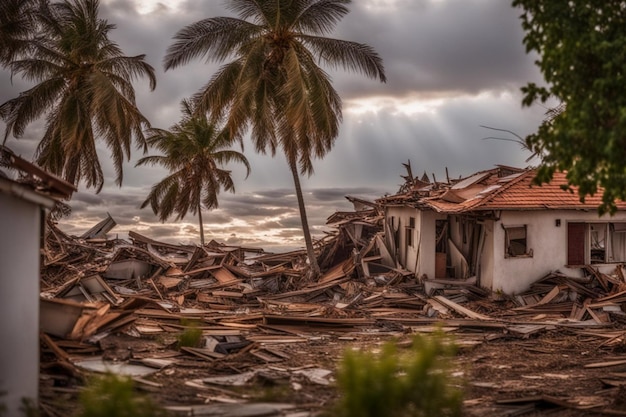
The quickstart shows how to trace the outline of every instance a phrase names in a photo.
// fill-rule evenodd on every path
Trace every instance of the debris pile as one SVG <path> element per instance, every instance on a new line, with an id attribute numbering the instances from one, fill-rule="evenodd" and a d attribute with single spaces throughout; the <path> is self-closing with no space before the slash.
<path id="1" fill-rule="evenodd" d="M 296 393 L 308 385 L 325 386 L 333 382 L 329 364 L 297 363 L 297 351 L 326 344 L 353 341 L 360 337 L 400 336 L 418 331 L 432 331 L 435 325 L 455 334 L 460 347 L 470 349 L 481 344 L 504 339 L 524 340 L 533 335 L 561 331 L 595 339 L 602 348 L 626 344 L 626 332 L 619 326 L 625 322 L 626 282 L 621 266 L 609 272 L 588 266 L 576 278 L 555 271 L 537 282 L 529 291 L 511 298 L 492 294 L 465 280 L 449 280 L 427 293 L 422 282 L 409 271 L 388 265 L 381 229 L 383 217 L 377 205 L 362 203 L 359 211 L 336 213 L 327 220 L 335 228 L 316 244 L 322 275 L 314 279 L 307 275 L 306 251 L 272 254 L 257 248 L 227 246 L 214 241 L 204 246 L 167 244 L 131 231 L 128 240 L 109 240 L 102 236 L 116 224 L 109 217 L 80 237 L 70 237 L 49 222 L 43 251 L 41 313 L 42 341 L 42 404 L 47 415 L 64 415 L 48 405 L 69 392 L 70 381 L 92 371 L 109 371 L 132 375 L 144 389 L 158 392 L 172 411 L 183 413 L 211 413 L 204 401 L 221 408 L 225 403 L 246 400 L 238 394 L 222 387 L 243 385 L 262 380 L 287 385 Z M 178 376 L 185 387 L 171 387 L 166 380 Z M 301 409 L 310 411 L 317 408 L 301 399 Z"/>

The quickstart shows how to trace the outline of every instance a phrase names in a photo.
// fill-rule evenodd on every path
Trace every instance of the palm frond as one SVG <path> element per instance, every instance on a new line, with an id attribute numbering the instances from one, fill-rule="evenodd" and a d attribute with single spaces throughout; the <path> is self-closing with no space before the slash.
<path id="1" fill-rule="evenodd" d="M 378 79 L 382 82 L 387 82 L 382 59 L 370 45 L 355 42 L 323 37 L 299 34 L 297 38 L 317 55 L 320 61 L 333 68 L 341 67 L 348 70 L 358 72 L 365 75 L 370 78 Z"/>
<path id="2" fill-rule="evenodd" d="M 36 153 L 42 165 L 75 184 L 83 179 L 88 187 L 102 188 L 104 180 L 95 145 L 95 141 L 103 141 L 110 151 L 116 174 L 116 182 L 121 185 L 123 177 L 122 167 L 124 160 L 130 159 L 130 150 L 133 140 L 138 148 L 148 149 L 142 129 L 149 127 L 148 121 L 137 109 L 132 81 L 147 76 L 152 90 L 156 84 L 154 69 L 145 62 L 143 55 L 125 57 L 117 44 L 108 38 L 108 34 L 116 26 L 98 17 L 99 0 L 67 0 L 52 3 L 43 0 L 35 12 L 37 33 L 29 35 L 27 51 L 11 64 L 11 69 L 37 85 L 0 105 L 0 115 L 7 124 L 6 135 L 21 136 L 29 123 L 46 114 L 46 130 Z M 40 0 L 25 0 L 29 3 Z M 3 13 L 0 5 L 0 20 Z"/>
<path id="3" fill-rule="evenodd" d="M 33 121 L 39 118 L 53 107 L 59 95 L 62 91 L 65 85 L 64 79 L 60 78 L 54 78 L 45 81 L 20 94 L 17 98 L 11 99 L 0 105 L 0 116 L 6 123 L 5 138 L 12 134 L 16 137 L 21 137 L 27 125 Z"/>
<path id="4" fill-rule="evenodd" d="M 185 27 L 175 34 L 174 38 L 176 41 L 168 47 L 164 60 L 164 67 L 166 71 L 189 62 L 194 59 L 205 57 L 209 60 L 222 61 L 232 54 L 241 44 L 256 34 L 261 33 L 262 27 L 240 19 L 225 17 L 219 17 L 202 20 Z"/>
<path id="5" fill-rule="evenodd" d="M 210 209 L 218 206 L 217 196 L 222 188 L 228 191 L 234 191 L 234 184 L 231 177 L 231 172 L 223 169 L 224 165 L 233 162 L 242 163 L 250 174 L 250 164 L 243 154 L 229 149 L 232 139 L 226 130 L 210 122 L 204 114 L 198 112 L 192 100 L 183 100 L 181 104 L 182 118 L 168 130 L 152 128 L 146 131 L 148 143 L 161 151 L 164 155 L 147 156 L 138 160 L 137 165 L 159 165 L 168 169 L 170 174 L 154 186 L 141 208 L 149 204 L 162 221 L 176 213 L 176 218 L 181 219 L 189 212 L 196 214 L 202 207 Z"/>
<path id="6" fill-rule="evenodd" d="M 302 33 L 308 33 L 322 35 L 330 33 L 334 29 L 336 25 L 349 11 L 346 5 L 352 2 L 349 0 L 320 0 L 316 1 L 309 1 L 307 5 L 295 21 L 296 25 L 295 29 Z"/>

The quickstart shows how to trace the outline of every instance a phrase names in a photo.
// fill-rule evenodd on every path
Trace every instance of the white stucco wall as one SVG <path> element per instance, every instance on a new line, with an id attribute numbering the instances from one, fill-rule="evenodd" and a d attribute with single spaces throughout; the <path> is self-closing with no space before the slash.
<path id="1" fill-rule="evenodd" d="M 436 251 L 436 220 L 445 219 L 445 216 L 432 211 L 422 211 L 419 224 L 421 232 L 420 250 L 420 260 L 417 271 L 420 277 L 424 275 L 431 279 L 436 278 L 436 259 L 435 255 Z"/>
<path id="2" fill-rule="evenodd" d="M 495 220 L 485 220 L 483 224 L 484 241 L 483 246 L 480 250 L 479 270 L 477 274 L 479 286 L 490 289 L 495 288 L 493 287 L 494 271 L 494 258 L 492 254 L 494 253 L 494 228 Z"/>
<path id="3" fill-rule="evenodd" d="M 498 220 L 483 220 L 484 240 L 480 254 L 477 274 L 480 286 L 496 291 L 501 291 L 507 294 L 516 294 L 526 291 L 531 284 L 553 271 L 560 270 L 567 273 L 567 223 L 572 222 L 626 222 L 626 212 L 599 217 L 595 210 L 529 210 L 525 211 L 502 211 Z M 436 220 L 446 218 L 446 216 L 432 211 L 420 211 L 413 208 L 400 206 L 386 207 L 386 221 L 389 222 L 392 216 L 400 223 L 399 243 L 397 257 L 402 267 L 415 273 L 418 278 L 426 274 L 430 279 L 435 277 Z M 505 234 L 503 226 L 527 226 L 527 248 L 533 251 L 532 257 L 505 257 Z M 414 246 L 406 246 L 405 228 L 409 223 L 410 216 L 415 218 Z M 455 225 L 453 219 L 450 225 L 453 236 L 455 235 Z M 393 238 L 385 230 L 387 242 L 393 242 Z M 556 219 L 560 219 L 560 226 L 556 226 Z"/>
<path id="4" fill-rule="evenodd" d="M 567 258 L 567 222 L 626 222 L 626 213 L 617 213 L 614 217 L 608 216 L 599 217 L 595 211 L 587 211 L 564 210 L 560 211 L 502 211 L 499 221 L 495 221 L 488 236 L 482 256 L 482 266 L 481 285 L 490 288 L 495 291 L 499 290 L 508 294 L 516 294 L 527 290 L 531 284 L 552 271 L 566 268 Z M 527 226 L 527 248 L 533 251 L 532 257 L 513 257 L 505 258 L 505 233 L 502 226 Z M 556 226 L 556 219 L 560 219 L 560 227 Z"/>
<path id="5" fill-rule="evenodd" d="M 435 257 L 436 235 L 436 219 L 445 219 L 445 216 L 432 211 L 420 211 L 410 207 L 398 206 L 386 207 L 386 220 L 389 224 L 393 216 L 396 222 L 400 222 L 398 253 L 397 257 L 402 267 L 410 271 L 415 272 L 418 278 L 425 274 L 430 278 L 435 278 Z M 409 225 L 410 217 L 415 217 L 415 228 L 413 238 L 414 244 L 411 246 L 407 246 L 405 228 Z M 389 245 L 394 239 L 388 235 L 386 230 L 386 239 Z"/>
<path id="6" fill-rule="evenodd" d="M 398 245 L 394 254 L 399 264 L 406 269 L 411 271 L 415 271 L 414 267 L 417 255 L 417 249 L 420 236 L 419 227 L 419 219 L 420 213 L 413 208 L 402 206 L 391 206 L 386 208 L 386 223 L 389 229 L 393 220 L 397 228 L 399 224 L 398 237 Z M 410 217 L 414 217 L 415 221 L 414 246 L 407 248 L 405 228 L 409 225 Z M 393 236 L 386 228 L 385 234 L 389 247 L 392 248 L 394 240 Z"/>
<path id="7" fill-rule="evenodd" d="M 0 402 L 7 406 L 7 416 L 23 415 L 19 411 L 22 397 L 37 401 L 39 372 L 39 291 L 40 206 L 10 194 L 0 193 L 0 316 L 0 333 L 2 337 L 2 347 L 0 357 L 0 390 L 4 395 L 0 395 Z"/>

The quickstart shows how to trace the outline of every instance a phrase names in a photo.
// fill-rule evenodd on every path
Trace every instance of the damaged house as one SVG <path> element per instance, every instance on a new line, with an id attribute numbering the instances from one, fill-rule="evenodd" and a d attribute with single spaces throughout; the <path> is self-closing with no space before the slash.
<path id="1" fill-rule="evenodd" d="M 427 284 L 436 286 L 451 281 L 466 280 L 482 287 L 508 294 L 516 294 L 527 290 L 533 282 L 556 270 L 571 276 L 581 276 L 584 267 L 589 265 L 607 272 L 614 270 L 615 266 L 626 262 L 626 202 L 617 202 L 617 212 L 612 216 L 599 216 L 597 209 L 601 201 L 601 193 L 588 197 L 583 204 L 575 192 L 565 191 L 561 187 L 567 184 L 565 173 L 556 173 L 551 183 L 540 186 L 531 184 L 536 170 L 499 166 L 462 179 L 440 183 L 408 177 L 408 183 L 399 194 L 378 199 L 384 210 L 386 243 L 397 265 L 413 272 Z"/>

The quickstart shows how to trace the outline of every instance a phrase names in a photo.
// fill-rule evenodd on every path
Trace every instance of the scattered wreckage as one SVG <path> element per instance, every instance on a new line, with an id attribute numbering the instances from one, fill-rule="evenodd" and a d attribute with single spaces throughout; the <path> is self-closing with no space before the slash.
<path id="1" fill-rule="evenodd" d="M 468 349 L 498 339 L 526 340 L 546 332 L 564 332 L 591 339 L 600 350 L 626 345 L 626 281 L 621 264 L 608 274 L 586 265 L 581 277 L 571 277 L 556 271 L 538 280 L 527 292 L 513 296 L 489 292 L 470 279 L 439 280 L 437 288 L 425 289 L 423 280 L 412 272 L 390 265 L 383 233 L 383 213 L 377 204 L 349 197 L 358 210 L 332 214 L 327 223 L 335 229 L 315 244 L 322 273 L 316 280 L 307 277 L 306 251 L 272 254 L 257 248 L 227 246 L 213 241 L 204 246 L 167 244 L 131 231 L 128 240 L 106 239 L 106 234 L 116 224 L 110 216 L 79 237 L 68 236 L 49 220 L 44 244 L 41 280 L 41 407 L 50 416 L 64 415 L 53 406 L 59 395 L 69 395 L 66 386 L 92 371 L 109 371 L 133 376 L 143 389 L 160 393 L 171 411 L 185 415 L 239 415 L 231 408 L 233 400 L 248 415 L 313 415 L 321 405 L 250 403 L 225 387 L 238 387 L 259 379 L 285 382 L 295 393 L 305 385 L 331 386 L 333 375 L 331 368 L 313 363 L 294 365 L 292 360 L 304 346 L 313 347 L 332 341 L 345 343 L 344 347 L 364 336 L 390 337 L 441 328 L 454 333 L 459 347 Z M 530 397 L 512 398 L 488 397 L 492 406 L 521 411 L 545 402 L 571 410 L 587 409 L 576 398 Z M 166 379 L 179 368 L 201 368 L 204 375 L 185 377 L 184 387 L 197 395 L 167 395 Z M 619 370 L 626 367 L 626 354 L 606 361 L 581 364 L 592 369 L 604 367 Z M 179 345 L 179 335 L 190 329 L 201 330 L 201 342 L 194 346 Z M 614 411 L 612 399 L 596 394 L 593 409 Z M 626 387 L 626 374 L 617 372 L 605 381 L 613 387 Z M 468 413 L 481 402 L 479 397 L 466 400 Z"/>

